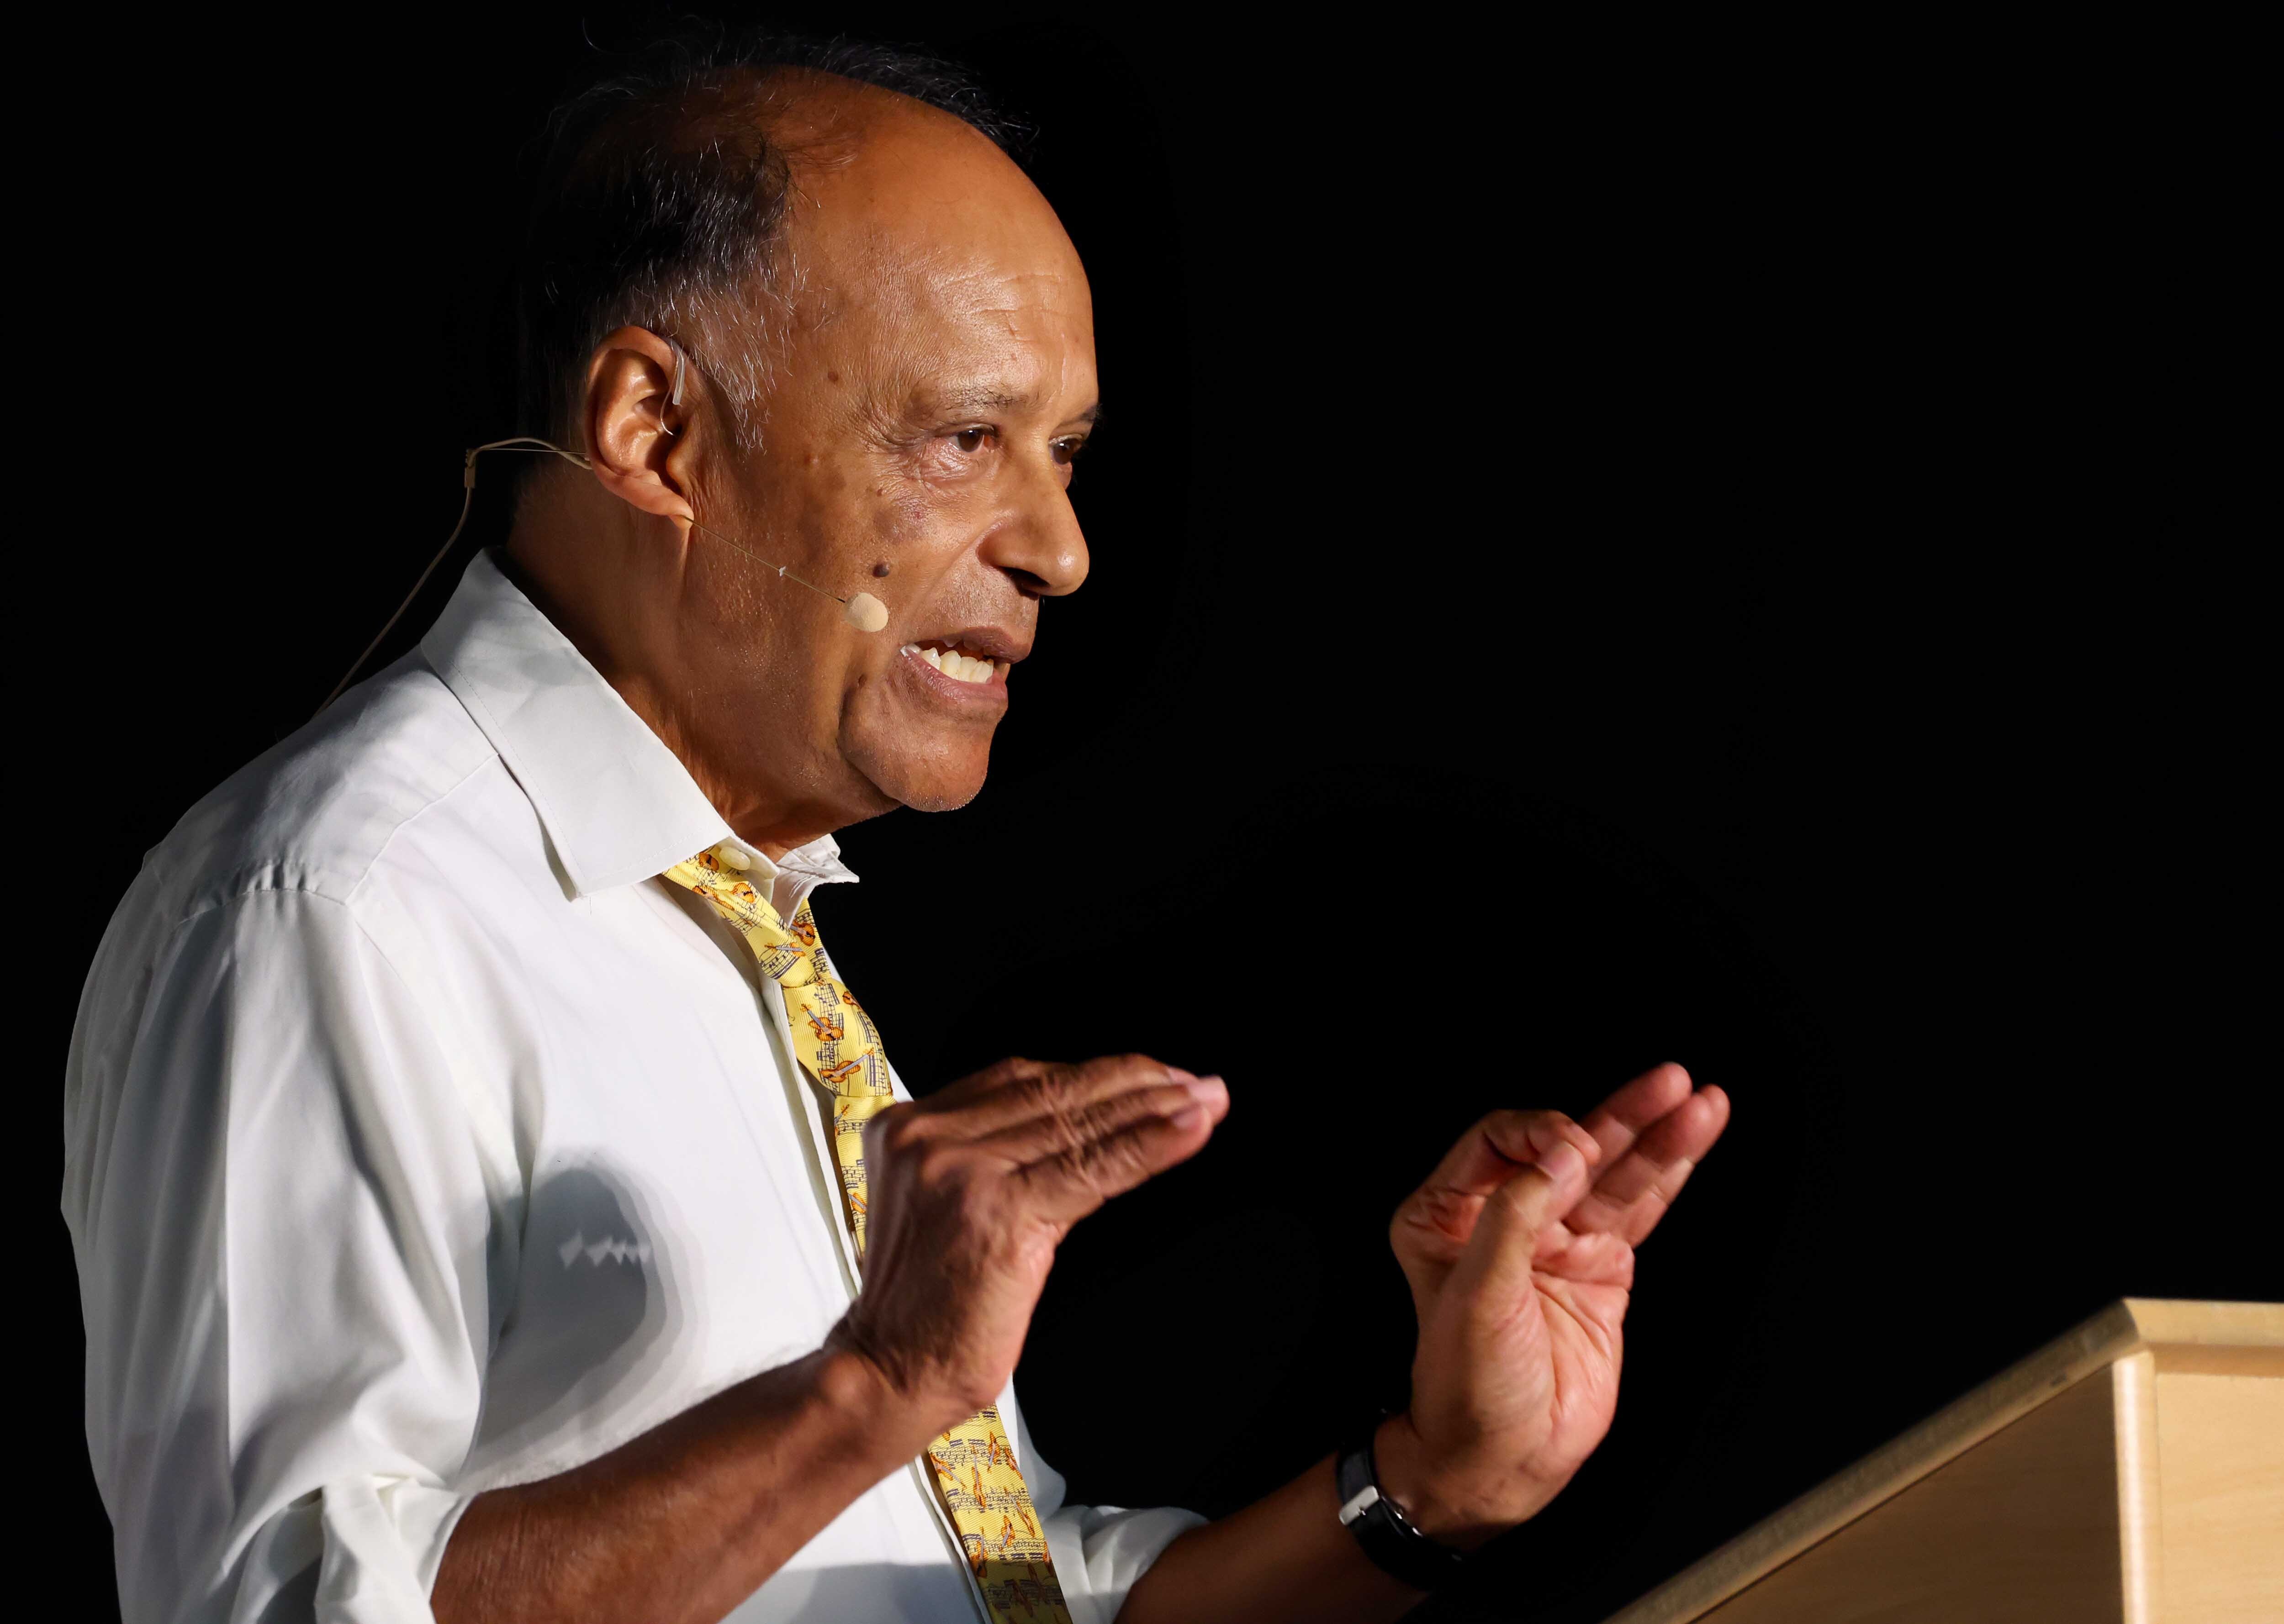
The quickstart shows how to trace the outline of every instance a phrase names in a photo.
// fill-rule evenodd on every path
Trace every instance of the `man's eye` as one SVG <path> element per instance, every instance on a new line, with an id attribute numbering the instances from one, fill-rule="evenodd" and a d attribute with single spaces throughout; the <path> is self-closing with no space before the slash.
<path id="1" fill-rule="evenodd" d="M 955 441 L 963 452 L 972 453 L 980 450 L 991 433 L 988 428 L 974 427 L 958 431 L 954 436 Z"/>
<path id="2" fill-rule="evenodd" d="M 1057 462 L 1067 465 L 1075 462 L 1086 443 L 1084 437 L 1072 437 L 1053 442 L 1053 453 Z"/>

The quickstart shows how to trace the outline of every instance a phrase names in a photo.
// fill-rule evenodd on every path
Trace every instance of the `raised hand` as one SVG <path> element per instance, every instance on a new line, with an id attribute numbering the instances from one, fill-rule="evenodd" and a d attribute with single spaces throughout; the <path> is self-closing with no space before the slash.
<path id="1" fill-rule="evenodd" d="M 1013 1373 L 1057 1247 L 1072 1225 L 1109 1199 L 1197 1153 L 1229 1108 L 1222 1080 L 1199 1077 L 1133 1054 L 1068 1066 L 1010 1058 L 919 1102 L 888 1107 L 866 1125 L 864 1151 L 870 1191 L 863 1290 L 827 1342 L 861 1354 L 880 1370 L 898 1397 L 944 1426 L 995 1401 Z"/>
<path id="2" fill-rule="evenodd" d="M 1730 1102 L 1717 1087 L 1695 1090 L 1679 1066 L 1658 1066 L 1618 1089 L 1580 1125 L 1555 1112 L 1498 1112 L 1478 1122 L 1395 1214 L 1390 1242 L 1411 1284 L 1420 1326 L 1410 1410 L 1383 1425 L 1375 1444 L 1382 1486 L 1430 1535 L 1467 1549 L 1529 1518 L 1557 1494 L 1606 1434 L 1615 1407 L 1636 1247 L 1650 1233 L 1727 1123 Z"/>

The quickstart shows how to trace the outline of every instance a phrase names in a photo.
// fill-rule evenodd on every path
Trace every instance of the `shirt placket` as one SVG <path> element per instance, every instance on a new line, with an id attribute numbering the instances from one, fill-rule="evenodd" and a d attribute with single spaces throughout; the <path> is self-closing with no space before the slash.
<path id="1" fill-rule="evenodd" d="M 805 1075 L 795 1060 L 789 1011 L 782 988 L 766 983 L 756 970 L 751 978 L 760 988 L 764 1017 L 776 1038 L 779 1058 L 807 1098 L 810 1109 L 802 1113 L 809 1143 L 829 1193 L 840 1191 L 840 1171 L 826 1125 L 823 1088 Z M 971 1604 L 979 1624 L 991 1624 L 988 1606 L 958 1531 L 921 1460 L 917 1456 L 906 1464 L 905 1472 L 945 1542 L 948 1553 L 964 1575 Z M 854 1242 L 845 1214 L 838 1211 L 830 1214 L 842 1265 L 842 1281 L 852 1304 L 860 1288 L 861 1276 Z M 787 917 L 816 885 L 804 878 L 783 909 Z"/>

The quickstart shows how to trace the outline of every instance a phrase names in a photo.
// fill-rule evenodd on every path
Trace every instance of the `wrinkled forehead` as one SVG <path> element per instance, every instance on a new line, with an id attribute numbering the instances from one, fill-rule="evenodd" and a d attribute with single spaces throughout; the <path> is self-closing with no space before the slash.
<path id="1" fill-rule="evenodd" d="M 942 328 L 977 342 L 1091 342 L 1091 306 L 1086 281 L 1076 261 L 1017 254 L 958 242 L 929 240 L 899 230 L 864 232 L 825 244 L 802 265 L 794 300 L 801 326 L 820 334 L 849 327 Z"/>

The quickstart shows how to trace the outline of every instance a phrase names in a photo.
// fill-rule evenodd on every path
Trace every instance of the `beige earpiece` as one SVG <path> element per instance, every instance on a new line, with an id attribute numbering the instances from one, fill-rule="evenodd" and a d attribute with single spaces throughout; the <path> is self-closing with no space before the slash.
<path id="1" fill-rule="evenodd" d="M 675 357 L 675 371 L 669 399 L 669 404 L 677 409 L 682 406 L 686 371 L 686 355 L 677 342 L 669 338 L 668 341 Z M 661 408 L 659 423 L 660 430 L 671 436 L 678 432 L 666 424 L 664 411 Z"/>
<path id="2" fill-rule="evenodd" d="M 519 435 L 474 447 L 464 455 L 464 506 L 451 532 L 383 627 L 317 708 L 319 714 L 351 683 L 451 550 L 465 525 L 472 506 L 478 457 L 489 450 L 557 456 L 584 471 L 593 470 L 590 458 L 535 436 Z M 847 597 L 818 586 L 791 572 L 787 566 L 770 564 L 731 537 L 699 522 L 692 515 L 691 527 L 718 541 L 784 579 L 842 605 L 845 621 L 867 634 L 884 629 L 889 613 L 881 600 L 865 590 Z M 667 339 L 677 362 L 668 404 L 679 409 L 683 402 L 687 373 L 686 355 L 677 340 Z M 677 432 L 665 423 L 661 410 L 659 427 L 671 436 Z"/>

